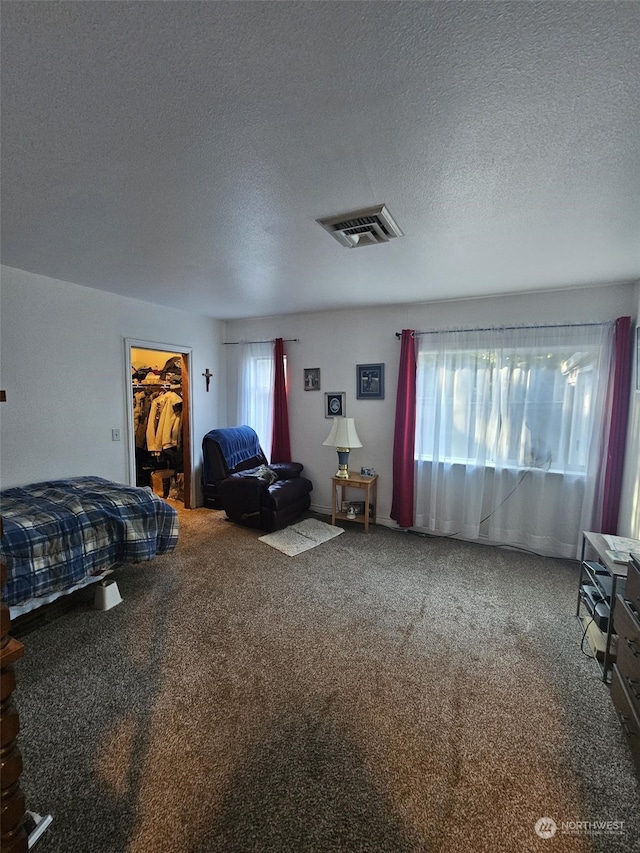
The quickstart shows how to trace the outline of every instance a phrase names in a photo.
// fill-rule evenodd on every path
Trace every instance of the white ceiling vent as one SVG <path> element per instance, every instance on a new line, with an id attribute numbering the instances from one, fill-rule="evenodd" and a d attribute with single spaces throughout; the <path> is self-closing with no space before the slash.
<path id="1" fill-rule="evenodd" d="M 392 238 L 404 235 L 389 212 L 383 204 L 373 207 L 354 211 L 336 216 L 327 217 L 316 220 L 319 224 L 335 237 L 341 245 L 350 248 L 374 245 L 388 242 Z"/>

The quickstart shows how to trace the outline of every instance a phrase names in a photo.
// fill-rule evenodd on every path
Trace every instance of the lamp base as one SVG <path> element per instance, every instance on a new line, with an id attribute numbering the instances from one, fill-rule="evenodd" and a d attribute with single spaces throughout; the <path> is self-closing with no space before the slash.
<path id="1" fill-rule="evenodd" d="M 335 476 L 342 479 L 348 479 L 349 477 L 348 466 L 350 449 L 338 447 L 337 449 L 339 465 L 339 468 Z"/>

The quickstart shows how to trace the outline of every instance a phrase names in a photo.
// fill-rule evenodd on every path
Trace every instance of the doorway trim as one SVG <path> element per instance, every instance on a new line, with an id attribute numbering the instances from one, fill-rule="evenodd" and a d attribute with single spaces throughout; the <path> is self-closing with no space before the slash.
<path id="1" fill-rule="evenodd" d="M 187 370 L 182 378 L 183 384 L 183 400 L 186 396 L 186 407 L 183 406 L 183 435 L 186 428 L 186 440 L 184 444 L 188 449 L 188 454 L 184 455 L 184 463 L 189 468 L 188 485 L 185 481 L 185 497 L 184 502 L 186 510 L 195 507 L 195 494 L 193 444 L 191 440 L 193 419 L 190 373 L 192 369 L 192 348 L 177 344 L 129 338 L 124 338 L 125 356 L 125 379 L 127 422 L 127 445 L 129 480 L 129 484 L 136 485 L 135 441 L 132 384 L 132 367 L 131 352 L 132 348 L 136 348 L 180 354 L 186 358 Z M 184 423 L 185 409 L 187 418 Z"/>

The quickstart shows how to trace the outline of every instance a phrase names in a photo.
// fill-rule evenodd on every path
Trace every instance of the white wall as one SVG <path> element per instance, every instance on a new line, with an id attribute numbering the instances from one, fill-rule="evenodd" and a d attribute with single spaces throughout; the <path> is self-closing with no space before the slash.
<path id="1" fill-rule="evenodd" d="M 632 323 L 632 333 L 634 341 L 634 365 L 632 373 L 632 384 L 629 415 L 629 420 L 621 507 L 618 534 L 634 538 L 640 538 L 640 391 L 634 390 L 640 386 L 640 378 L 637 374 L 637 366 L 640 358 L 636 349 L 636 329 Z M 640 325 L 640 281 L 636 286 L 635 322 Z"/>
<path id="2" fill-rule="evenodd" d="M 233 362 L 237 347 L 222 347 L 222 340 L 300 338 L 299 343 L 288 344 L 291 436 L 293 457 L 303 462 L 314 485 L 313 506 L 322 511 L 330 511 L 329 478 L 338 464 L 335 450 L 321 445 L 331 425 L 324 417 L 324 392 L 346 391 L 348 415 L 355 417 L 364 448 L 352 451 L 352 467 L 373 466 L 380 475 L 379 517 L 388 520 L 391 502 L 391 460 L 399 345 L 394 333 L 405 327 L 421 329 L 524 323 L 599 321 L 629 314 L 636 320 L 640 315 L 640 285 L 621 285 L 538 294 L 277 317 L 224 323 L 2 266 L 0 301 L 0 387 L 7 391 L 7 402 L 0 404 L 0 475 L 2 488 L 47 479 L 91 473 L 127 482 L 126 401 L 124 338 L 131 338 L 192 348 L 193 447 L 195 483 L 200 484 L 200 438 L 213 427 L 228 423 L 226 399 L 235 397 L 236 372 Z M 640 537 L 640 395 L 632 391 L 626 465 L 619 533 Z M 384 401 L 357 401 L 355 364 L 384 362 L 387 390 Z M 303 391 L 303 368 L 321 367 L 321 391 Z M 214 375 L 209 394 L 201 375 L 208 367 Z M 122 429 L 122 442 L 111 442 L 111 428 Z"/>
<path id="3" fill-rule="evenodd" d="M 337 467 L 336 451 L 321 444 L 328 434 L 331 421 L 324 419 L 324 392 L 346 391 L 346 415 L 354 417 L 363 448 L 351 451 L 350 466 L 357 470 L 363 465 L 375 468 L 379 475 L 378 520 L 388 524 L 392 495 L 392 455 L 396 388 L 400 345 L 394 333 L 408 327 L 418 330 L 521 324 L 603 321 L 637 313 L 637 288 L 633 283 L 596 288 L 576 289 L 512 296 L 385 307 L 229 321 L 226 325 L 226 341 L 261 340 L 275 337 L 300 338 L 299 343 L 287 343 L 290 427 L 293 458 L 305 465 L 307 475 L 313 481 L 312 506 L 319 511 L 330 512 L 331 497 L 330 478 Z M 384 401 L 356 400 L 356 364 L 385 363 L 386 392 Z M 321 391 L 303 391 L 303 368 L 321 368 Z M 227 347 L 229 399 L 235 398 L 236 369 L 232 365 L 235 347 Z M 637 482 L 638 449 L 628 455 L 627 471 L 633 471 Z M 625 519 L 628 514 L 629 495 L 625 493 Z"/>
<path id="4" fill-rule="evenodd" d="M 222 322 L 2 266 L 0 306 L 0 387 L 6 390 L 7 401 L 0 405 L 0 474 L 3 488 L 54 478 L 92 474 L 123 482 L 129 481 L 126 400 L 131 388 L 125 377 L 125 337 L 192 348 L 192 387 L 194 480 L 197 485 L 196 499 L 200 502 L 200 447 L 202 435 L 226 419 Z M 215 375 L 207 394 L 203 373 L 207 368 Z M 121 429 L 122 441 L 111 441 L 111 428 Z"/>

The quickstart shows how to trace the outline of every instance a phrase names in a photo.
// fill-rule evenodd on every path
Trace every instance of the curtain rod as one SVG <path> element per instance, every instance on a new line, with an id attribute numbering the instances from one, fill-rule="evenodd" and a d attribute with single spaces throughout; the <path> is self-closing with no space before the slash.
<path id="1" fill-rule="evenodd" d="M 519 330 L 522 329 L 543 329 L 566 328 L 575 328 L 601 326 L 607 325 L 607 321 L 600 323 L 576 323 L 556 324 L 535 326 L 527 325 L 511 326 L 481 327 L 462 329 L 448 329 L 421 331 L 413 331 L 413 337 L 431 334 L 437 334 L 451 332 L 470 332 L 493 331 Z M 396 332 L 395 335 L 398 339 L 402 337 L 402 332 Z"/>
<path id="2" fill-rule="evenodd" d="M 267 339 L 269 340 L 251 341 L 244 341 L 222 342 L 226 345 L 238 345 L 244 343 L 250 344 L 263 343 L 271 343 L 275 342 L 275 339 Z M 283 342 L 299 342 L 299 339 L 295 338 L 296 339 L 283 339 Z"/>

